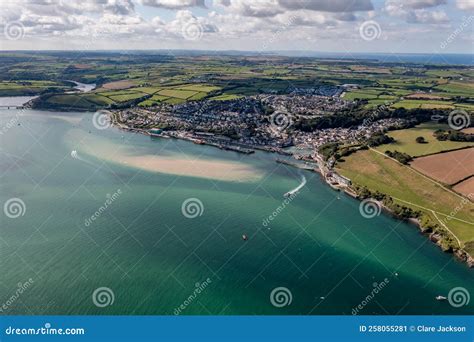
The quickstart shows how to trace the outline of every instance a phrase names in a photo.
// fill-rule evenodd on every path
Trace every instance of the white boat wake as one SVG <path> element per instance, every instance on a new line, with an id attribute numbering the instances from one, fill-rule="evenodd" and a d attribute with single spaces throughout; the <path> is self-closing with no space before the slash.
<path id="1" fill-rule="evenodd" d="M 301 175 L 302 179 L 300 184 L 295 188 L 284 194 L 284 197 L 289 197 L 294 195 L 298 192 L 305 186 L 307 181 L 305 176 L 303 175 Z"/>
<path id="2" fill-rule="evenodd" d="M 87 160 L 81 157 L 76 150 L 71 151 L 71 154 L 70 154 L 73 159 L 79 160 L 93 166 L 95 166 L 94 164 Z"/>

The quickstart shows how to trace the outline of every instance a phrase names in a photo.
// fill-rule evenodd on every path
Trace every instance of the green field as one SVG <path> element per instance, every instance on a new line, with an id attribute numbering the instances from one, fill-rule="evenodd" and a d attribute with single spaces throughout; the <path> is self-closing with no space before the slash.
<path id="1" fill-rule="evenodd" d="M 153 95 L 151 98 L 141 102 L 138 105 L 142 107 L 148 107 L 153 106 L 165 101 L 166 100 L 170 99 L 170 98 L 165 96 L 159 95 Z"/>
<path id="2" fill-rule="evenodd" d="M 74 109 L 75 108 L 95 108 L 99 104 L 88 101 L 86 98 L 80 96 L 74 95 L 55 95 L 57 96 L 52 96 L 48 98 L 47 102 L 53 104 L 61 106 L 61 107 Z"/>
<path id="3" fill-rule="evenodd" d="M 178 104 L 183 103 L 186 101 L 198 101 L 207 97 L 209 93 L 218 91 L 221 87 L 212 86 L 204 84 L 185 84 L 183 85 L 175 86 L 143 87 L 131 88 L 126 90 L 122 90 L 103 92 L 101 94 L 110 98 L 118 102 L 123 101 L 123 97 L 117 97 L 117 95 L 126 95 L 130 99 L 134 97 L 138 92 L 153 95 L 152 97 L 138 104 L 143 107 L 155 106 L 161 102 L 165 102 L 171 104 Z"/>
<path id="4" fill-rule="evenodd" d="M 159 95 L 171 97 L 185 100 L 191 97 L 197 93 L 196 91 L 189 90 L 169 89 L 165 89 L 163 90 L 162 90 L 158 93 Z"/>
<path id="5" fill-rule="evenodd" d="M 214 97 L 211 97 L 210 100 L 219 100 L 217 101 L 231 100 L 236 99 L 242 97 L 234 94 L 222 94 Z"/>
<path id="6" fill-rule="evenodd" d="M 469 104 L 463 103 L 461 104 L 457 104 L 455 105 L 457 109 L 460 109 L 465 110 L 469 112 L 474 113 L 474 104 Z"/>
<path id="7" fill-rule="evenodd" d="M 35 95 L 48 89 L 63 90 L 71 90 L 71 87 L 60 82 L 37 80 L 24 80 L 20 81 L 4 81 L 0 82 L 0 96 L 14 96 Z"/>
<path id="8" fill-rule="evenodd" d="M 403 100 L 398 102 L 397 102 L 392 105 L 393 108 L 402 108 L 411 109 L 415 108 L 434 109 L 454 109 L 454 104 L 451 102 L 447 101 L 425 100 Z"/>
<path id="9" fill-rule="evenodd" d="M 132 93 L 128 94 L 124 94 L 111 96 L 108 96 L 110 99 L 116 102 L 123 102 L 135 99 L 140 98 L 146 95 L 148 95 L 144 93 Z"/>
<path id="10" fill-rule="evenodd" d="M 145 107 L 156 105 L 161 102 L 165 102 L 171 104 L 179 104 L 188 101 L 198 101 L 207 97 L 209 92 L 214 92 L 219 90 L 222 88 L 203 84 L 183 84 L 185 85 L 173 86 L 147 87 L 142 87 L 127 89 L 130 91 L 138 91 L 149 94 L 154 94 L 152 98 L 141 102 L 139 105 Z M 108 97 L 117 100 L 117 98 L 113 92 L 107 92 Z M 125 94 L 130 94 L 129 91 Z M 114 96 L 109 96 L 113 94 Z"/>
<path id="11" fill-rule="evenodd" d="M 179 89 L 186 90 L 196 91 L 199 92 L 203 92 L 207 93 L 212 91 L 216 91 L 222 89 L 219 87 L 206 85 L 204 84 L 198 84 L 194 85 L 180 86 Z"/>
<path id="12" fill-rule="evenodd" d="M 396 69 L 392 69 L 392 73 L 382 75 L 368 68 L 359 68 L 359 70 L 364 71 L 374 79 L 372 84 L 364 85 L 359 89 L 352 89 L 343 96 L 348 100 L 367 100 L 366 108 L 372 108 L 385 103 L 381 100 L 391 101 L 391 108 L 420 109 L 440 109 L 451 110 L 457 108 L 471 111 L 474 110 L 474 106 L 458 98 L 472 98 L 474 91 L 472 76 L 467 70 L 452 70 L 448 69 L 444 70 L 427 70 L 429 71 L 416 70 L 420 74 L 416 77 L 408 77 L 398 73 L 403 71 Z M 441 97 L 444 100 L 436 99 L 404 99 L 405 95 L 424 93 Z"/>
<path id="13" fill-rule="evenodd" d="M 344 95 L 344 99 L 348 100 L 363 99 L 377 99 L 379 94 L 366 92 L 360 91 L 352 91 L 350 92 L 349 92 Z"/>
<path id="14" fill-rule="evenodd" d="M 0 55 L 0 95 L 6 96 L 23 95 L 34 95 L 72 90 L 72 84 L 64 80 L 72 80 L 85 83 L 96 83 L 99 88 L 91 93 L 107 96 L 109 100 L 89 97 L 85 94 L 74 94 L 87 99 L 76 103 L 87 105 L 84 109 L 89 109 L 89 101 L 104 107 L 135 98 L 138 94 L 159 95 L 167 98 L 141 102 L 142 106 L 153 105 L 160 101 L 171 103 L 182 103 L 186 101 L 200 101 L 210 98 L 214 100 L 228 100 L 240 97 L 269 93 L 287 94 L 292 88 L 313 88 L 323 85 L 357 84 L 357 88 L 346 91 L 344 99 L 349 100 L 360 100 L 362 108 L 372 109 L 382 105 L 390 105 L 394 108 L 449 109 L 458 108 L 474 112 L 472 101 L 474 74 L 469 67 L 456 66 L 424 65 L 401 63 L 375 63 L 371 61 L 343 62 L 314 58 L 301 58 L 226 56 L 199 58 L 187 56 L 139 55 L 127 56 L 121 55 L 113 58 L 107 53 L 86 54 L 80 57 L 67 53 L 61 54 L 12 53 Z M 443 102 L 438 99 L 417 100 L 403 97 L 418 93 L 424 93 L 443 97 Z M 107 90 L 102 86 L 118 80 L 133 86 L 127 89 Z"/>
<path id="15" fill-rule="evenodd" d="M 159 95 L 153 95 L 150 99 L 150 100 L 158 102 L 163 101 L 168 99 L 170 97 Z"/>
<path id="16" fill-rule="evenodd" d="M 203 92 L 199 92 L 194 95 L 188 98 L 189 101 L 196 101 L 201 100 L 207 96 L 208 94 Z"/>
<path id="17" fill-rule="evenodd" d="M 92 93 L 90 94 L 85 94 L 81 96 L 83 98 L 91 102 L 101 105 L 108 105 L 113 103 L 115 102 L 111 99 L 107 97 Z"/>
<path id="18" fill-rule="evenodd" d="M 10 89 L 28 87 L 38 88 L 42 88 L 56 86 L 64 86 L 58 83 L 51 81 L 44 81 L 24 80 L 26 81 L 22 81 L 12 82 L 14 81 L 6 82 L 0 82 L 0 89 Z"/>
<path id="19" fill-rule="evenodd" d="M 386 150 L 406 153 L 413 157 L 421 156 L 461 148 L 468 146 L 474 146 L 474 143 L 447 141 L 440 141 L 433 137 L 433 132 L 438 129 L 449 129 L 449 126 L 435 123 L 423 123 L 414 128 L 392 131 L 388 132 L 387 134 L 395 139 L 394 143 L 379 146 L 375 149 L 384 153 Z M 420 136 L 424 137 L 427 142 L 421 144 L 416 142 L 416 138 Z"/>
<path id="20" fill-rule="evenodd" d="M 169 104 L 180 104 L 186 102 L 186 100 L 185 99 L 175 98 L 168 98 L 168 99 L 163 102 L 165 102 Z"/>
<path id="21" fill-rule="evenodd" d="M 461 199 L 453 193 L 443 188 L 417 173 L 409 167 L 403 166 L 388 158 L 371 150 L 357 152 L 346 158 L 344 162 L 339 162 L 336 168 L 338 172 L 351 179 L 354 184 L 365 186 L 373 191 L 378 191 L 407 202 L 414 203 L 410 205 L 404 202 L 399 203 L 425 213 L 435 222 L 439 223 L 430 210 L 434 210 L 441 220 L 451 213 L 455 208 L 460 207 Z M 474 241 L 474 225 L 453 219 L 445 221 L 448 228 L 460 239 L 463 244 L 470 241 Z M 458 219 L 473 222 L 473 216 L 474 204 L 468 202 L 453 216 Z M 419 206 L 426 208 L 422 210 Z"/>
<path id="22" fill-rule="evenodd" d="M 143 107 L 150 107 L 157 104 L 157 102 L 149 100 L 145 100 L 141 102 L 138 105 L 138 106 Z"/>
<path id="23" fill-rule="evenodd" d="M 436 89 L 449 93 L 452 96 L 463 96 L 472 97 L 472 96 L 474 92 L 474 87 L 472 83 L 462 82 L 456 82 L 454 81 L 447 84 L 437 86 Z"/>
<path id="24" fill-rule="evenodd" d="M 139 87 L 135 88 L 130 88 L 127 90 L 131 90 L 140 92 L 145 93 L 151 95 L 156 93 L 162 89 L 162 87 Z"/>

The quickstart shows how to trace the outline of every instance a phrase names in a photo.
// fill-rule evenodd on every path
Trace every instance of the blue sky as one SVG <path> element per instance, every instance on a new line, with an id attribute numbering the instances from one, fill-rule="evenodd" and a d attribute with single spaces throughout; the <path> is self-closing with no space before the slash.
<path id="1" fill-rule="evenodd" d="M 130 49 L 187 49 L 264 51 L 281 50 L 302 50 L 328 52 L 473 53 L 474 0 L 209 0 L 87 0 L 77 1 L 55 0 L 1 0 L 3 5 L 0 14 L 0 49 L 55 49 L 78 50 L 105 49 L 125 50 Z"/>

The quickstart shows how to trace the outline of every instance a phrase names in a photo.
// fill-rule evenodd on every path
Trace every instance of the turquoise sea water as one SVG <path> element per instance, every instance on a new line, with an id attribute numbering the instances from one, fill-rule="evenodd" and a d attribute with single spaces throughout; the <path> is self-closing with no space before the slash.
<path id="1" fill-rule="evenodd" d="M 336 192 L 323 183 L 318 174 L 295 169 L 275 162 L 276 155 L 260 152 L 248 156 L 172 139 L 156 139 L 111 128 L 99 130 L 93 126 L 91 113 L 57 113 L 33 111 L 1 110 L 0 199 L 2 206 L 10 199 L 19 198 L 24 204 L 19 217 L 13 219 L 1 212 L 0 265 L 0 307 L 3 314 L 175 314 L 178 308 L 181 314 L 350 314 L 360 304 L 359 314 L 473 314 L 473 299 L 470 304 L 457 308 L 444 301 L 434 300 L 437 295 L 447 296 L 451 288 L 462 287 L 474 295 L 473 271 L 450 255 L 443 253 L 414 227 L 383 214 L 369 220 L 360 215 L 358 201 Z M 232 166 L 227 180 L 154 172 L 132 166 L 133 158 L 153 155 L 174 160 L 181 166 L 199 161 L 200 175 L 213 174 L 213 167 Z M 94 305 L 93 292 L 100 287 L 107 287 L 114 296 L 107 307 Z M 200 200 L 199 216 L 187 219 L 182 212 L 183 202 L 191 198 Z M 286 306 L 273 305 L 270 297 L 273 290 L 280 287 L 287 288 Z M 283 204 L 283 194 L 299 185 L 303 174 L 308 182 L 289 204 Z M 256 178 L 237 182 L 232 172 L 242 170 L 252 171 Z M 17 296 L 18 282 L 30 284 Z M 266 226 L 261 222 L 274 212 L 274 219 Z M 108 198 L 110 204 L 101 210 Z M 85 223 L 93 215 L 95 220 Z"/>

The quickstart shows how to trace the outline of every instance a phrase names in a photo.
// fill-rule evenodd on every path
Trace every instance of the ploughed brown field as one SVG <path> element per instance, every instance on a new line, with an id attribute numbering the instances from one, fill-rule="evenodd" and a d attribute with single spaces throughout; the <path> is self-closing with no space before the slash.
<path id="1" fill-rule="evenodd" d="M 474 201 L 474 176 L 460 183 L 453 187 L 453 190 L 468 197 L 473 201 Z"/>
<path id="2" fill-rule="evenodd" d="M 101 87 L 109 90 L 117 90 L 126 89 L 130 88 L 134 86 L 134 83 L 131 82 L 127 80 L 123 80 L 119 81 L 117 81 L 106 83 Z"/>
<path id="3" fill-rule="evenodd" d="M 453 184 L 462 180 L 474 174 L 474 148 L 468 148 L 470 149 L 465 149 L 448 152 L 417 158 L 410 164 L 412 167 L 426 175 L 443 183 L 448 184 Z"/>

